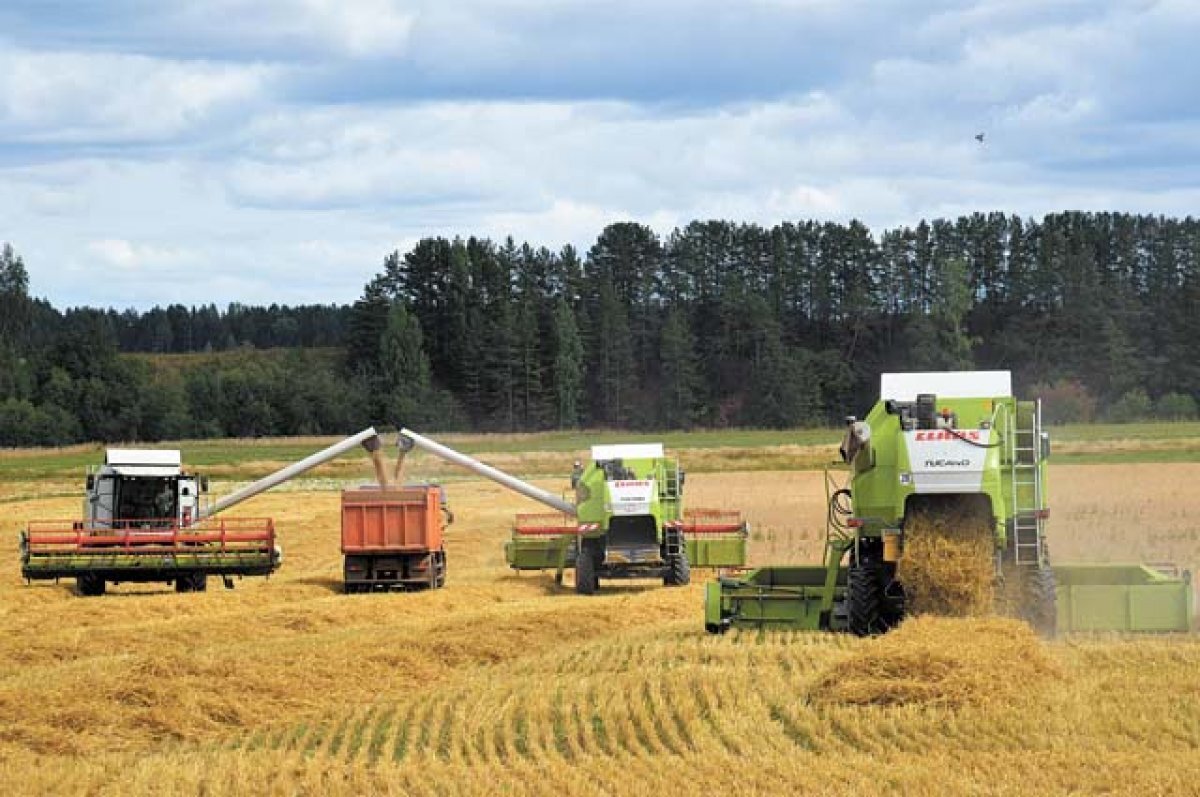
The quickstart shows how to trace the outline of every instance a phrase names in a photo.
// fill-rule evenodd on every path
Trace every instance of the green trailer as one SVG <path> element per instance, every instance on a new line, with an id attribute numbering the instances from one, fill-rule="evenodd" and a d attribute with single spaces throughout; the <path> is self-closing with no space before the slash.
<path id="1" fill-rule="evenodd" d="M 1195 622 L 1195 595 L 1190 572 L 1171 565 L 1117 564 L 1071 564 L 1054 566 L 1057 583 L 1058 620 L 1059 630 L 1073 632 L 1179 632 L 1193 630 Z"/>

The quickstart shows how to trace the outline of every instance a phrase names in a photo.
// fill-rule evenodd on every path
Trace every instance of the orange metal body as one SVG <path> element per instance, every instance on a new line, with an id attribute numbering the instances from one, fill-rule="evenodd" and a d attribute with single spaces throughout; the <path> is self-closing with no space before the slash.
<path id="1" fill-rule="evenodd" d="M 343 554 L 410 553 L 437 551 L 443 547 L 443 526 L 440 503 L 440 489 L 435 486 L 384 489 L 368 488 L 342 491 L 341 550 Z"/>

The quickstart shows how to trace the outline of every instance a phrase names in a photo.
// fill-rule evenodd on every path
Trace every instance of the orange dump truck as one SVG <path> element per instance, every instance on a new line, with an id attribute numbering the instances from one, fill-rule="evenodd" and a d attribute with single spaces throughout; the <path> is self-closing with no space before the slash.
<path id="1" fill-rule="evenodd" d="M 439 588 L 445 583 L 446 559 L 443 543 L 444 529 L 453 519 L 445 505 L 444 493 L 438 484 L 383 488 L 373 487 L 347 490 L 342 492 L 342 552 L 344 556 L 344 584 L 346 593 L 377 590 Z"/>

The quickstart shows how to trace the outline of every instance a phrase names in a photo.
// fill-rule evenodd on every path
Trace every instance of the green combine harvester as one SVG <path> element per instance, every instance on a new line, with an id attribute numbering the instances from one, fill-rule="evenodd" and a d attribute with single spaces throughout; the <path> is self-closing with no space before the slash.
<path id="1" fill-rule="evenodd" d="M 849 417 L 839 465 L 825 470 L 828 507 L 824 560 L 820 565 L 762 567 L 737 578 L 722 577 L 706 586 L 705 623 L 708 631 L 719 634 L 733 626 L 845 631 L 860 635 L 882 634 L 906 616 L 908 595 L 898 573 L 906 542 L 906 528 L 917 514 L 958 518 L 964 507 L 990 519 L 996 586 L 1010 611 L 1047 636 L 1063 630 L 1189 630 L 1194 607 L 1189 575 L 1138 566 L 1050 565 L 1045 534 L 1048 510 L 1046 480 L 1050 441 L 1042 425 L 1040 402 L 1014 399 L 1009 371 L 883 374 L 880 398 L 863 421 Z"/>
<path id="2" fill-rule="evenodd" d="M 553 514 L 519 514 L 505 548 L 506 561 L 514 570 L 553 570 L 559 583 L 566 568 L 574 568 L 576 591 L 582 594 L 596 593 L 600 579 L 660 578 L 665 586 L 688 585 L 692 567 L 742 567 L 745 563 L 748 529 L 738 512 L 723 510 L 685 510 L 683 501 L 685 476 L 677 461 L 667 457 L 661 443 L 592 446 L 592 461 L 586 468 L 577 462 L 571 478 L 576 501 L 570 502 L 405 428 L 399 436 L 402 457 L 415 446 L 555 509 Z"/>

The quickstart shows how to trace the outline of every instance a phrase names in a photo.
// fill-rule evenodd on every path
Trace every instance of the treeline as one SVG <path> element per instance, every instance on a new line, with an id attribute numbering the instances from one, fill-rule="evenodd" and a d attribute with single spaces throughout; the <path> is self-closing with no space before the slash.
<path id="1" fill-rule="evenodd" d="M 290 338 L 293 343 L 327 344 L 339 341 L 349 308 L 256 308 L 232 305 L 223 314 L 208 306 L 181 312 L 176 307 L 142 313 L 82 308 L 60 311 L 28 295 L 29 279 L 24 263 L 9 244 L 0 249 L 0 446 L 49 445 L 91 440 L 124 441 L 202 437 L 334 433 L 370 422 L 362 381 L 347 377 L 340 349 L 310 348 L 258 351 Z M 131 355 L 122 351 L 226 350 L 222 355 L 191 355 L 183 368 L 159 355 Z M 149 338 L 139 337 L 157 326 L 162 328 Z"/>
<path id="2" fill-rule="evenodd" d="M 257 348 L 317 348 L 342 346 L 350 308 L 344 305 L 252 306 L 233 303 L 221 311 L 213 304 L 191 307 L 175 304 L 144 311 L 129 309 L 119 312 L 115 310 L 93 311 L 123 352 L 180 353 L 223 351 L 246 346 Z"/>
<path id="3" fill-rule="evenodd" d="M 385 417 L 498 430 L 585 426 L 668 428 L 721 425 L 785 426 L 827 423 L 870 407 L 881 371 L 1011 368 L 1021 394 L 1045 393 L 1053 420 L 1194 416 L 1200 382 L 1200 225 L 1194 220 L 1118 214 L 1061 213 L 1036 222 L 993 212 L 890 230 L 877 237 L 858 222 L 781 224 L 771 228 L 727 222 L 695 222 L 661 239 L 647 227 L 631 223 L 609 225 L 583 258 L 571 246 L 556 252 L 508 241 L 430 239 L 389 257 L 353 309 L 347 341 L 349 367 L 376 385 L 374 411 Z"/>
<path id="4" fill-rule="evenodd" d="M 529 430 L 568 427 L 655 428 L 743 425 L 781 427 L 830 423 L 871 406 L 881 371 L 1011 368 L 1021 395 L 1043 395 L 1052 420 L 1193 418 L 1200 387 L 1200 227 L 1196 220 L 1117 214 L 1061 213 L 1033 221 L 994 212 L 872 233 L 864 225 L 807 222 L 766 227 L 728 222 L 695 222 L 662 238 L 645 226 L 624 222 L 607 227 L 586 253 L 477 239 L 424 239 L 406 253 L 392 252 L 353 307 L 171 307 L 144 312 L 86 309 L 58 310 L 28 295 L 28 273 L 11 246 L 0 251 L 0 445 L 208 436 L 340 433 L 367 423 L 404 423 L 439 429 Z M 226 351 L 232 356 L 195 356 L 182 369 L 121 352 Z M 295 351 L 256 357 L 253 351 L 283 345 Z"/>

